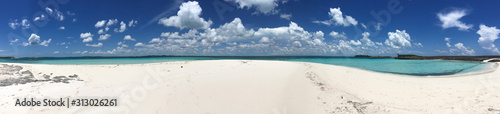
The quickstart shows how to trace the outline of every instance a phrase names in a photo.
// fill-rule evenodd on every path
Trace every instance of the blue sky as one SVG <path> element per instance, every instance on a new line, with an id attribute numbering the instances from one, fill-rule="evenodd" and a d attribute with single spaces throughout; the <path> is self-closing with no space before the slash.
<path id="1" fill-rule="evenodd" d="M 312 1 L 300 0 L 205 0 L 201 1 L 163 0 L 138 1 L 130 0 L 42 0 L 38 1 L 28 0 L 6 0 L 0 6 L 1 10 L 0 27 L 0 56 L 33 57 L 94 56 L 168 55 L 256 55 L 260 56 L 273 55 L 310 55 L 347 56 L 359 54 L 380 55 L 389 55 L 393 56 L 399 53 L 425 55 L 499 55 L 498 46 L 500 41 L 496 41 L 499 36 L 500 17 L 496 11 L 500 11 L 499 1 L 444 0 L 437 1 L 427 0 L 388 0 L 380 1 L 358 0 L 316 0 Z"/>

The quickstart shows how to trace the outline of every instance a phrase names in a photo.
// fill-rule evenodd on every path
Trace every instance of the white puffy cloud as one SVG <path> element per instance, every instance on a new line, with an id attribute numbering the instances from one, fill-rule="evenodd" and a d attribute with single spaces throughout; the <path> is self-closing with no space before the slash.
<path id="1" fill-rule="evenodd" d="M 417 47 L 422 47 L 424 46 L 420 43 L 413 43 L 413 45 L 415 45 Z"/>
<path id="2" fill-rule="evenodd" d="M 45 8 L 47 13 L 50 14 L 54 13 L 53 12 L 53 10 L 51 8 L 47 7 Z"/>
<path id="3" fill-rule="evenodd" d="M 28 29 L 30 26 L 29 21 L 27 19 L 23 19 L 21 22 L 21 25 L 23 29 Z"/>
<path id="4" fill-rule="evenodd" d="M 61 53 L 58 51 L 54 51 L 56 52 L 52 52 L 55 54 Z"/>
<path id="5" fill-rule="evenodd" d="M 129 27 L 135 27 L 133 26 L 137 25 L 138 21 L 131 20 L 128 24 Z"/>
<path id="6" fill-rule="evenodd" d="M 298 41 L 294 41 L 293 44 L 294 47 L 298 47 L 298 48 L 302 47 L 302 44 Z"/>
<path id="7" fill-rule="evenodd" d="M 121 21 L 119 30 L 118 28 L 114 28 L 116 29 L 113 31 L 118 32 L 124 32 L 126 29 L 126 24 L 122 21 Z"/>
<path id="8" fill-rule="evenodd" d="M 26 19 L 21 20 L 21 23 L 19 23 L 17 19 L 16 20 L 12 20 L 8 23 L 9 27 L 10 27 L 14 30 L 19 27 L 21 26 L 23 30 L 24 29 L 28 29 L 30 26 L 30 24 L 28 20 Z"/>
<path id="9" fill-rule="evenodd" d="M 100 42 L 96 44 L 86 44 L 86 46 L 93 47 L 102 47 L 103 45 L 104 44 Z"/>
<path id="10" fill-rule="evenodd" d="M 48 47 L 51 42 L 51 39 L 47 39 L 49 40 L 45 40 L 40 43 L 40 45 L 47 47 Z"/>
<path id="11" fill-rule="evenodd" d="M 471 24 L 466 24 L 458 20 L 467 14 L 466 10 L 453 10 L 453 11 L 446 13 L 438 13 L 437 15 L 439 19 L 442 23 L 441 27 L 444 29 L 450 28 L 452 27 L 456 27 L 460 30 L 467 30 L 473 27 L 473 25 Z"/>
<path id="12" fill-rule="evenodd" d="M 127 45 L 122 42 L 119 42 L 116 44 L 122 47 L 128 47 L 128 45 Z"/>
<path id="13" fill-rule="evenodd" d="M 103 34 L 105 35 L 100 35 L 99 40 L 98 38 L 99 41 L 104 40 L 106 40 L 110 38 L 112 36 L 109 34 Z"/>
<path id="14" fill-rule="evenodd" d="M 141 47 L 145 45 L 146 44 L 144 44 L 140 42 L 137 43 L 133 46 L 137 47 Z"/>
<path id="15" fill-rule="evenodd" d="M 444 39 L 446 42 L 447 47 L 451 47 L 450 42 L 451 42 L 451 38 L 445 37 L 445 39 Z"/>
<path id="16" fill-rule="evenodd" d="M 269 28 L 247 29 L 243 24 L 241 19 L 236 18 L 232 21 L 224 24 L 216 28 L 198 29 L 191 29 L 187 32 L 163 32 L 159 38 L 153 38 L 146 44 L 141 42 L 135 43 L 134 49 L 129 50 L 123 42 L 118 42 L 119 48 L 107 51 L 92 51 L 87 53 L 92 54 L 120 54 L 118 53 L 131 54 L 137 53 L 144 54 L 171 53 L 183 54 L 206 55 L 286 55 L 290 54 L 299 55 L 303 54 L 308 55 L 341 55 L 364 54 L 395 54 L 396 52 L 405 51 L 405 49 L 399 49 L 388 46 L 384 46 L 383 43 L 371 41 L 368 32 L 363 33 L 363 38 L 359 40 L 335 40 L 331 42 L 325 42 L 324 33 L 321 31 L 310 32 L 305 30 L 296 23 L 292 22 L 287 26 Z M 124 40 L 133 39 L 128 34 Z M 399 30 L 393 33 L 398 33 Z M 339 34 L 346 34 L 344 33 L 336 33 Z M 369 48 L 372 46 L 376 48 Z M 404 33 L 404 31 L 399 31 Z"/>
<path id="17" fill-rule="evenodd" d="M 105 33 L 103 29 L 99 29 L 101 30 L 98 30 L 98 34 L 104 34 Z"/>
<path id="18" fill-rule="evenodd" d="M 266 14 L 274 14 L 278 12 L 279 11 L 274 8 L 278 6 L 277 1 L 279 0 L 225 0 L 227 1 L 231 1 L 237 3 L 238 3 L 238 8 L 244 9 L 243 8 L 247 7 L 247 9 L 254 7 L 260 12 Z"/>
<path id="19" fill-rule="evenodd" d="M 344 32 L 340 33 L 333 31 L 328 34 L 334 38 L 338 38 L 344 39 L 348 38 L 346 37 Z"/>
<path id="20" fill-rule="evenodd" d="M 129 35 L 126 35 L 123 40 L 124 40 L 137 41 Z"/>
<path id="21" fill-rule="evenodd" d="M 480 30 L 476 31 L 478 32 L 476 33 L 480 35 L 478 42 L 482 48 L 490 51 L 497 54 L 500 54 L 499 50 L 498 49 L 493 43 L 495 40 L 499 38 L 499 36 L 500 30 L 495 27 L 497 26 L 492 27 L 488 27 L 488 26 L 482 24 L 481 26 L 480 24 Z"/>
<path id="22" fill-rule="evenodd" d="M 9 27 L 10 27 L 15 30 L 15 29 L 21 25 L 19 24 L 21 23 L 17 22 L 17 18 L 16 20 L 12 20 L 8 23 Z"/>
<path id="23" fill-rule="evenodd" d="M 40 36 L 39 36 L 36 34 L 31 34 L 31 35 L 28 40 L 30 46 L 31 45 L 39 45 L 41 40 L 40 41 Z"/>
<path id="24" fill-rule="evenodd" d="M 56 9 L 52 9 L 48 7 L 45 8 L 47 13 L 52 16 L 54 17 L 59 21 L 63 21 L 65 18 L 66 17 L 62 14 L 65 14 L 61 12 Z"/>
<path id="25" fill-rule="evenodd" d="M 197 37 L 198 32 L 199 33 L 196 29 L 192 29 L 188 31 L 188 32 L 181 35 L 179 35 L 179 32 L 165 32 L 161 33 L 161 37 L 172 38 L 192 38 Z"/>
<path id="26" fill-rule="evenodd" d="M 33 21 L 38 21 L 47 19 L 45 15 L 42 14 L 42 16 L 41 14 L 38 18 L 38 16 L 33 19 Z"/>
<path id="27" fill-rule="evenodd" d="M 350 40 L 349 44 L 357 46 L 362 45 L 362 44 L 359 40 L 353 41 L 355 40 Z"/>
<path id="28" fill-rule="evenodd" d="M 46 40 L 42 41 L 41 42 L 40 36 L 39 36 L 36 34 L 31 34 L 31 35 L 28 40 L 28 43 L 24 42 L 20 45 L 27 46 L 31 45 L 32 46 L 41 45 L 46 47 L 49 46 L 49 45 L 51 41 L 51 39 Z M 13 43 L 18 41 L 17 39 L 13 41 L 10 42 Z"/>
<path id="29" fill-rule="evenodd" d="M 180 6 L 180 10 L 178 11 L 176 16 L 172 16 L 168 18 L 162 18 L 159 20 L 159 24 L 163 24 L 164 26 L 168 26 L 177 27 L 181 29 L 187 28 L 196 29 L 209 28 L 212 23 L 212 21 L 211 20 L 207 21 L 200 17 L 202 10 L 197 1 L 187 1 L 189 2 L 185 2 Z"/>
<path id="30" fill-rule="evenodd" d="M 160 43 L 161 41 L 161 39 L 159 38 L 154 38 L 148 43 Z"/>
<path id="31" fill-rule="evenodd" d="M 19 41 L 19 39 L 14 39 L 16 40 L 12 40 L 10 41 L 10 45 L 14 45 L 12 44 L 15 43 Z"/>
<path id="32" fill-rule="evenodd" d="M 102 21 L 98 21 L 95 25 L 96 28 L 99 28 L 104 26 L 106 22 L 106 20 L 100 20 Z"/>
<path id="33" fill-rule="evenodd" d="M 292 14 L 280 14 L 280 18 L 286 19 L 287 20 L 291 20 L 292 16 Z"/>
<path id="34" fill-rule="evenodd" d="M 474 55 L 475 53 L 475 51 L 474 50 L 464 46 L 462 43 L 458 43 L 454 45 L 458 50 L 451 49 L 450 51 L 453 53 L 456 51 L 457 51 L 462 55 Z"/>
<path id="35" fill-rule="evenodd" d="M 407 47 L 411 47 L 411 43 L 410 42 L 411 38 L 409 34 L 404 30 L 402 31 L 396 30 L 396 32 L 388 32 L 388 34 L 389 38 L 384 41 L 385 45 L 390 46 L 394 48 L 400 48 Z"/>
<path id="36" fill-rule="evenodd" d="M 218 28 L 217 29 L 213 29 L 207 30 L 205 34 L 202 34 L 203 37 L 207 38 L 211 41 L 223 41 L 240 39 L 244 39 L 249 37 L 253 35 L 255 31 L 251 30 L 247 30 L 243 25 L 240 19 L 239 18 L 235 18 L 234 20 L 229 23 L 222 25 Z"/>
<path id="37" fill-rule="evenodd" d="M 65 30 L 65 28 L 66 27 L 63 26 L 59 27 L 59 30 Z"/>
<path id="38" fill-rule="evenodd" d="M 363 34 L 362 32 L 363 38 L 359 40 L 365 44 L 365 45 L 370 46 L 375 46 L 375 43 L 369 39 L 370 33 L 366 32 L 364 32 Z"/>
<path id="39" fill-rule="evenodd" d="M 472 49 L 468 47 L 465 47 L 464 44 L 459 42 L 452 46 L 451 44 L 450 46 L 451 40 L 451 38 L 445 37 L 445 39 L 444 39 L 448 48 L 449 48 L 449 51 L 443 50 L 435 50 L 438 51 L 440 53 L 458 54 L 461 55 L 475 55 L 475 51 Z"/>
<path id="40" fill-rule="evenodd" d="M 89 32 L 86 33 L 82 33 L 80 34 L 80 38 L 84 39 L 83 40 L 82 42 L 86 43 L 84 42 L 90 42 L 94 40 L 92 38 L 93 36 L 94 35 Z"/>
<path id="41" fill-rule="evenodd" d="M 345 16 L 344 17 L 339 7 L 337 8 L 330 8 L 330 12 L 328 13 L 331 18 L 330 20 L 320 21 L 313 21 L 313 23 L 316 23 L 328 25 L 334 25 L 339 26 L 341 25 L 345 27 L 353 25 L 354 26 L 355 26 L 359 23 L 352 17 L 347 15 Z"/>
<path id="42" fill-rule="evenodd" d="M 261 40 L 258 41 L 261 43 L 270 43 L 272 41 L 267 37 L 262 37 Z"/>
<path id="43" fill-rule="evenodd" d="M 106 25 L 107 26 L 111 26 L 118 23 L 118 20 L 116 19 L 109 19 Z M 104 24 L 103 23 L 103 25 L 104 25 Z"/>

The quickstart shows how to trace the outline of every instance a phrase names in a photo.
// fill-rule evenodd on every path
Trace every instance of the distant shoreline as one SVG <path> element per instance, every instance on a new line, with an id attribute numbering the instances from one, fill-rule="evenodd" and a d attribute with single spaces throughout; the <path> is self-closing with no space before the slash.
<path id="1" fill-rule="evenodd" d="M 409 55 L 411 56 L 406 55 L 402 55 L 397 57 L 389 56 L 372 56 L 366 55 L 344 56 L 292 56 L 238 56 L 187 56 L 167 55 L 147 55 L 143 56 L 86 56 L 64 57 L 22 57 L 18 58 L 14 57 L 0 57 L 0 59 L 31 59 L 35 60 L 42 59 L 91 59 L 114 58 L 143 58 L 166 57 L 207 57 L 230 58 L 254 58 L 252 59 L 259 58 L 391 58 L 405 60 L 449 60 L 468 61 L 472 61 L 481 62 L 485 60 L 492 59 L 494 59 L 488 62 L 500 62 L 500 56 L 427 56 Z"/>
<path id="2" fill-rule="evenodd" d="M 418 60 L 451 60 L 468 61 L 474 61 L 481 62 L 485 60 L 492 59 L 494 59 L 487 62 L 499 62 L 500 60 L 500 56 L 420 56 L 406 57 L 402 56 L 404 57 L 398 57 L 394 58 L 397 59 Z"/>

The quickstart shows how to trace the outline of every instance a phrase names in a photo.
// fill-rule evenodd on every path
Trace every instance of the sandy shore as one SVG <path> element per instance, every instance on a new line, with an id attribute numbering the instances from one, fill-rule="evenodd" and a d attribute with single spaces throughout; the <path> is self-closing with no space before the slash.
<path id="1" fill-rule="evenodd" d="M 381 73 L 340 66 L 298 62 L 243 60 L 212 60 L 209 61 L 173 62 L 126 65 L 43 65 L 0 63 L 0 109 L 2 113 L 153 113 L 176 114 L 299 114 L 346 113 L 392 113 L 396 114 L 407 113 L 500 113 L 500 70 L 496 67 L 492 67 L 490 71 L 478 74 L 470 74 L 435 77 L 418 77 Z M 118 106 L 111 107 L 91 106 L 50 107 L 46 106 L 29 107 L 15 106 L 16 100 L 25 98 L 46 99 L 118 99 Z"/>

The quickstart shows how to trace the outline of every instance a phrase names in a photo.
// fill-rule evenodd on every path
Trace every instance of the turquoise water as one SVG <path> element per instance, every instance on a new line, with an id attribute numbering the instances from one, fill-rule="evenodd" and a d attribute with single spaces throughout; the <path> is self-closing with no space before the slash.
<path id="1" fill-rule="evenodd" d="M 129 58 L 92 58 L 81 57 L 77 58 L 40 58 L 32 59 L 34 58 L 12 59 L 0 59 L 0 62 L 20 63 L 37 64 L 76 65 L 94 65 L 117 64 L 132 64 L 153 63 L 160 62 L 183 61 L 208 60 L 238 59 L 255 60 L 271 60 L 290 61 L 309 62 L 353 67 L 373 71 L 386 73 L 401 74 L 417 76 L 427 76 L 431 75 L 436 76 L 445 75 L 449 75 L 465 73 L 479 71 L 485 68 L 486 66 L 491 64 L 480 62 L 453 61 L 433 60 L 401 60 L 389 58 L 363 58 L 341 57 L 151 57 Z"/>

